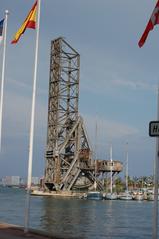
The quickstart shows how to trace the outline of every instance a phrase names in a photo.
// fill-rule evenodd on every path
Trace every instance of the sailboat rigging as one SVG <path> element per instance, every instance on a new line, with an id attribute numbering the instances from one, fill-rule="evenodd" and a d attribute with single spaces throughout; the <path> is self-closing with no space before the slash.
<path id="1" fill-rule="evenodd" d="M 124 200 L 132 200 L 133 198 L 131 194 L 129 193 L 128 182 L 128 143 L 126 143 L 126 164 L 125 169 L 126 167 L 125 178 L 125 184 L 126 188 L 124 193 L 121 195 L 120 195 L 119 199 Z"/>
<path id="2" fill-rule="evenodd" d="M 114 193 L 113 190 L 113 165 L 112 150 L 112 145 L 111 143 L 110 150 L 110 193 L 107 193 L 106 195 L 106 199 L 110 200 L 114 200 L 117 199 L 117 193 Z"/>

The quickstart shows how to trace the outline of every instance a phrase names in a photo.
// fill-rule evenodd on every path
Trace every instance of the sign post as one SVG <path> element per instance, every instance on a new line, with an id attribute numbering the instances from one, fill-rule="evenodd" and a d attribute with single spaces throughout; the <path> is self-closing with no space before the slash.
<path id="1" fill-rule="evenodd" d="M 151 121 L 149 124 L 149 136 L 154 137 L 156 137 L 156 153 L 155 157 L 154 174 L 154 201 L 153 218 L 153 224 L 152 239 L 157 239 L 158 230 L 158 177 L 159 159 L 159 121 Z M 159 118 L 159 113 L 158 114 L 158 120 Z M 157 111 L 159 112 L 159 110 Z M 159 96 L 158 97 L 159 99 Z"/>
<path id="2" fill-rule="evenodd" d="M 149 136 L 154 137 L 159 137 L 159 121 L 151 121 L 149 124 Z"/>

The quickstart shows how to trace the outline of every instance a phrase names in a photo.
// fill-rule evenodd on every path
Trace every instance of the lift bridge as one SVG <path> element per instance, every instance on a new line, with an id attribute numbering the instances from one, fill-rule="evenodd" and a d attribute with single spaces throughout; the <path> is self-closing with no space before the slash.
<path id="1" fill-rule="evenodd" d="M 79 98 L 80 61 L 80 54 L 74 49 L 61 37 L 51 42 L 50 69 L 49 89 L 48 110 L 48 118 L 47 141 L 45 161 L 45 170 L 44 183 L 47 190 L 54 191 L 68 191 L 73 189 L 91 187 L 96 182 L 98 190 L 103 190 L 103 183 L 98 179 L 97 175 L 107 173 L 109 173 L 111 169 L 114 175 L 118 173 L 122 170 L 122 164 L 118 161 L 113 161 L 113 166 L 109 160 L 94 160 L 92 156 L 92 151 L 82 117 L 79 114 L 78 108 Z"/>

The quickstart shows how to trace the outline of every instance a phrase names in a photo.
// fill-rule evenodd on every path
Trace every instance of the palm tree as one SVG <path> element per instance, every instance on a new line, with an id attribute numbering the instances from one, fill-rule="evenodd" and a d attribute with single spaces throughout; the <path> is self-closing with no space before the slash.
<path id="1" fill-rule="evenodd" d="M 115 180 L 116 190 L 117 193 L 122 192 L 124 188 L 124 184 L 121 178 L 120 177 Z"/>

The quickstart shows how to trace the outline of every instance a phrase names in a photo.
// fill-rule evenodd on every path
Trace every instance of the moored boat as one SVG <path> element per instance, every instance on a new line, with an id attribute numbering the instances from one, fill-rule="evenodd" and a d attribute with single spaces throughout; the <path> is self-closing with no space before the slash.
<path id="1" fill-rule="evenodd" d="M 133 198 L 131 194 L 129 193 L 128 182 L 128 150 L 126 147 L 126 171 L 125 175 L 126 183 L 125 181 L 126 185 L 126 191 L 119 196 L 119 199 L 124 200 L 132 200 Z M 126 145 L 128 148 L 128 143 Z"/>
<path id="2" fill-rule="evenodd" d="M 117 193 L 108 193 L 105 195 L 105 199 L 108 200 L 114 200 L 118 199 L 118 197 Z"/>
<path id="3" fill-rule="evenodd" d="M 126 192 L 120 195 L 119 198 L 121 200 L 132 200 L 133 198 L 131 194 L 127 191 Z"/>
<path id="4" fill-rule="evenodd" d="M 149 194 L 147 196 L 147 200 L 150 201 L 154 201 L 154 193 Z M 158 202 L 159 200 L 159 194 L 158 196 Z"/>
<path id="5" fill-rule="evenodd" d="M 105 194 L 104 198 L 107 200 L 116 200 L 118 197 L 116 192 L 113 192 L 113 173 L 112 168 L 113 170 L 113 165 L 112 150 L 112 145 L 111 143 L 110 150 L 110 166 L 111 164 L 110 169 L 110 192 Z"/>
<path id="6" fill-rule="evenodd" d="M 91 191 L 87 193 L 85 197 L 86 199 L 93 200 L 102 200 L 103 198 L 103 194 L 101 192 L 97 191 Z"/>
<path id="7" fill-rule="evenodd" d="M 137 192 L 133 193 L 133 194 L 132 198 L 133 196 L 133 200 L 141 201 L 145 199 L 145 197 L 143 193 L 141 192 Z"/>

